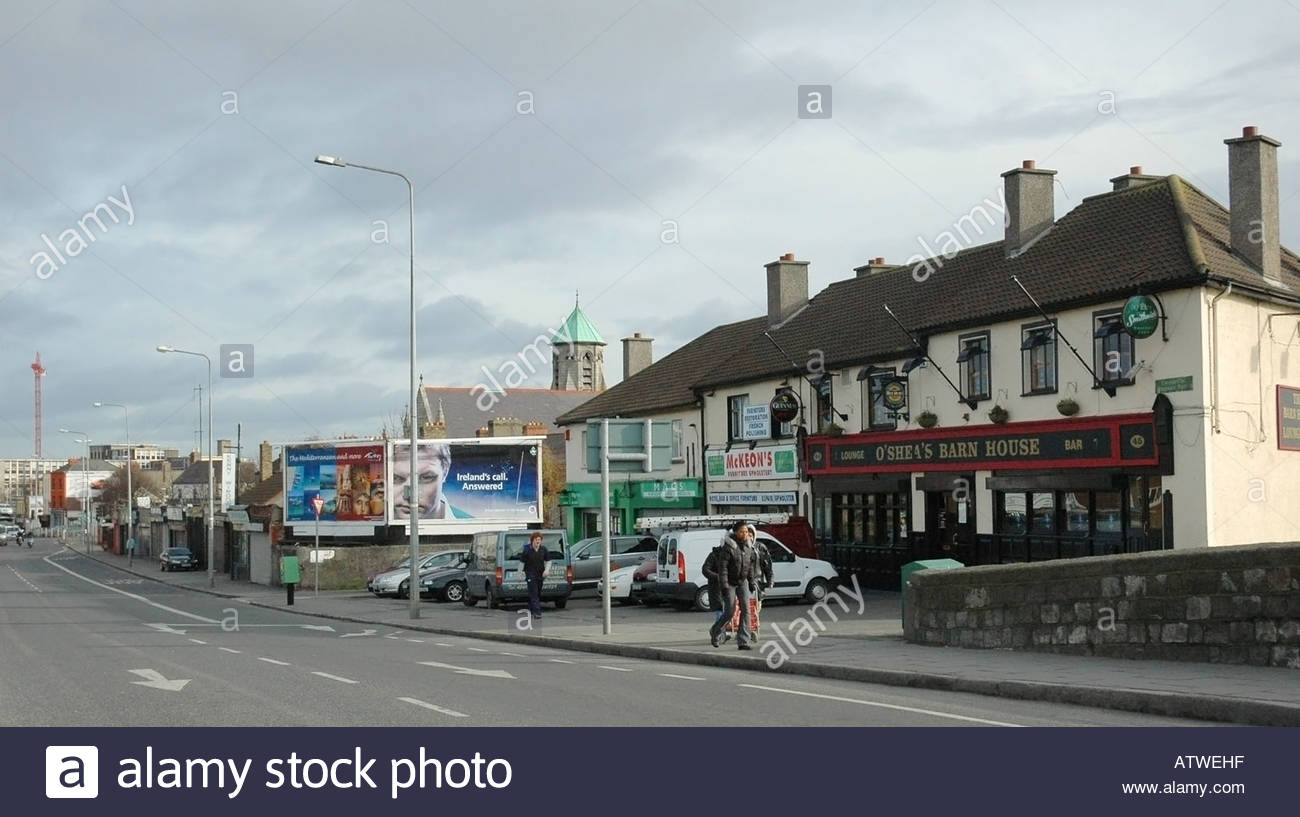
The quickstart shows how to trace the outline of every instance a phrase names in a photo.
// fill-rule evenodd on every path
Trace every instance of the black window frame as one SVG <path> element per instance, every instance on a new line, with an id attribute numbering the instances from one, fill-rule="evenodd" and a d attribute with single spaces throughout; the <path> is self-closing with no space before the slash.
<path id="1" fill-rule="evenodd" d="M 964 334 L 958 337 L 958 353 L 957 362 L 959 369 L 959 377 L 964 397 L 975 402 L 992 399 L 993 390 L 991 376 L 991 339 L 989 330 Z M 976 392 L 971 388 L 972 358 L 976 359 L 983 377 L 984 391 Z M 982 341 L 982 346 L 972 353 L 967 348 Z"/>
<path id="2" fill-rule="evenodd" d="M 1094 349 L 1093 360 L 1097 381 L 1093 384 L 1093 388 L 1132 386 L 1136 381 L 1135 377 L 1124 377 L 1124 373 L 1130 371 L 1136 362 L 1136 340 L 1124 328 L 1122 322 L 1122 309 L 1116 308 L 1093 312 L 1092 318 Z M 1112 351 L 1120 353 L 1121 372 L 1115 373 L 1106 366 L 1107 358 Z M 1125 360 L 1125 351 L 1127 351 L 1127 364 Z M 1111 349 L 1112 344 L 1117 348 Z"/>
<path id="3" fill-rule="evenodd" d="M 812 395 L 815 409 L 814 416 L 816 427 L 814 433 L 821 433 L 830 425 L 835 424 L 836 417 L 833 410 L 834 398 L 834 378 L 830 372 L 826 372 L 813 382 Z M 823 384 L 825 388 L 825 394 L 823 394 Z"/>
<path id="4" fill-rule="evenodd" d="M 1055 322 L 1040 322 L 1022 325 L 1021 332 L 1022 396 L 1053 394 L 1059 391 L 1059 347 L 1055 330 Z M 1045 349 L 1042 354 L 1049 357 L 1047 362 L 1050 367 L 1050 385 L 1035 388 L 1033 384 L 1034 355 Z"/>
<path id="5" fill-rule="evenodd" d="M 862 404 L 865 408 L 863 415 L 865 421 L 862 431 L 886 431 L 897 430 L 898 424 L 897 416 L 887 418 L 882 422 L 876 422 L 876 414 L 878 410 L 883 414 L 896 414 L 883 406 L 883 393 L 884 385 L 900 378 L 895 367 L 873 367 L 871 372 L 861 381 L 861 394 Z"/>

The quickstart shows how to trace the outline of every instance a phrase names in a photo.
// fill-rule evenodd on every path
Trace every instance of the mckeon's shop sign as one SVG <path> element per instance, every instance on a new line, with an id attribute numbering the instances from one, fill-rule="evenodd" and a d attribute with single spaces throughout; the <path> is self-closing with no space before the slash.
<path id="1" fill-rule="evenodd" d="M 710 452 L 706 454 L 708 476 L 712 479 L 775 479 L 797 477 L 797 460 L 795 447 L 791 445 L 724 452 Z"/>
<path id="2" fill-rule="evenodd" d="M 1099 467 L 1119 465 L 1153 465 L 1158 463 L 1153 422 L 1151 415 L 1126 415 L 1069 422 L 1058 421 L 954 430 L 941 429 L 889 434 L 877 434 L 809 441 L 809 473 L 815 473 L 992 469 L 990 468 Z"/>

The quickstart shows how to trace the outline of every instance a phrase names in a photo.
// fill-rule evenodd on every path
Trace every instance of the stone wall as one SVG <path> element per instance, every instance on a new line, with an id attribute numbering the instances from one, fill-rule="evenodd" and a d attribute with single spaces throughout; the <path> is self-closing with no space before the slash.
<path id="1" fill-rule="evenodd" d="M 912 643 L 980 648 L 1019 649 L 1100 656 L 1213 662 L 1300 668 L 1300 542 L 1057 560 L 1030 564 L 980 566 L 953 570 L 924 570 L 913 574 L 905 592 L 904 638 Z"/>

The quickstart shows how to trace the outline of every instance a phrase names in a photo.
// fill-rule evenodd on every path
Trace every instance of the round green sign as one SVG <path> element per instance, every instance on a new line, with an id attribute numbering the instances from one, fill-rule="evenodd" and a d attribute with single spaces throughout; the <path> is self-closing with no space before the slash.
<path id="1" fill-rule="evenodd" d="M 1158 326 L 1159 314 L 1155 302 L 1146 295 L 1138 295 L 1128 299 L 1124 306 L 1121 321 L 1126 331 L 1135 338 L 1146 338 L 1152 335 Z"/>

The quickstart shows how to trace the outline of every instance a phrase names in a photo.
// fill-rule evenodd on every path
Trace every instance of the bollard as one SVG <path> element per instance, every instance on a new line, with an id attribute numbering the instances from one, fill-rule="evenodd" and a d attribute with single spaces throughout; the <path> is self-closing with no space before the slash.
<path id="1" fill-rule="evenodd" d="M 295 583 L 286 583 L 287 595 L 287 606 L 293 606 L 294 602 L 294 593 Z"/>

